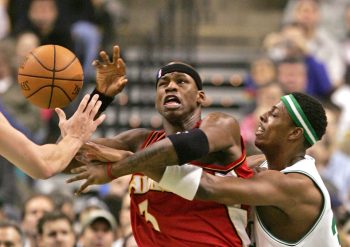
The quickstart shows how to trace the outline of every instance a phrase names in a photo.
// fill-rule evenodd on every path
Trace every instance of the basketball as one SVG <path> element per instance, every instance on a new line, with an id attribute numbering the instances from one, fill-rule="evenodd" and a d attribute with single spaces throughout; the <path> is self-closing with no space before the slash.
<path id="1" fill-rule="evenodd" d="M 69 50 L 61 46 L 55 45 L 44 45 L 35 49 L 27 55 L 18 70 L 18 82 L 24 97 L 30 101 L 33 104 L 41 108 L 52 108 L 59 107 L 61 108 L 66 106 L 75 99 L 83 85 L 83 69 L 77 57 Z"/>

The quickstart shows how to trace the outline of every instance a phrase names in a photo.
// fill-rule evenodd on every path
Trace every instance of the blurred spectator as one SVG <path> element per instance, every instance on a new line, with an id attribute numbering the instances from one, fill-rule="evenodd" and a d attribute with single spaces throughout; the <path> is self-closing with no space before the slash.
<path id="1" fill-rule="evenodd" d="M 329 162 L 326 168 L 323 172 L 322 175 L 330 181 L 336 186 L 339 191 L 340 198 L 345 202 L 347 208 L 350 212 L 350 133 L 344 137 L 344 138 L 340 144 L 339 149 L 334 151 L 331 155 Z"/>
<path id="2" fill-rule="evenodd" d="M 345 25 L 342 21 L 345 14 L 345 10 L 350 2 L 349 0 L 316 0 L 319 2 L 320 10 L 320 16 L 321 16 L 319 25 L 329 33 L 337 40 L 341 40 L 345 37 L 346 33 L 346 29 Z M 300 0 L 288 0 L 284 12 L 283 23 L 287 23 L 293 20 L 293 13 L 296 5 Z"/>
<path id="3" fill-rule="evenodd" d="M 56 209 L 60 210 L 60 211 L 66 215 L 73 221 L 75 220 L 76 216 L 74 208 L 74 200 L 72 196 L 72 193 L 63 192 L 60 190 L 55 190 L 50 194 L 53 199 Z"/>
<path id="4" fill-rule="evenodd" d="M 113 245 L 113 247 L 119 247 L 123 246 L 125 240 L 128 236 L 132 234 L 132 229 L 130 217 L 130 197 L 129 193 L 125 193 L 123 197 L 122 203 L 122 207 L 120 211 L 119 218 L 119 226 L 117 234 L 118 238 Z"/>
<path id="5" fill-rule="evenodd" d="M 21 224 L 23 230 L 26 236 L 26 247 L 32 247 L 36 246 L 37 236 L 37 224 L 39 220 L 45 213 L 52 212 L 55 207 L 53 200 L 49 196 L 42 194 L 35 194 L 30 197 L 24 202 L 23 207 L 22 223 Z"/>
<path id="6" fill-rule="evenodd" d="M 342 58 L 340 43 L 329 33 L 319 25 L 321 19 L 320 12 L 320 5 L 317 0 L 298 0 L 293 11 L 293 21 L 298 23 L 304 26 L 305 36 L 307 40 L 307 46 L 310 54 L 314 55 L 317 59 L 325 64 L 332 83 L 335 87 L 339 86 L 342 82 L 343 77 L 345 72 L 344 62 Z"/>
<path id="7" fill-rule="evenodd" d="M 336 150 L 337 146 L 336 139 L 335 139 L 338 123 L 340 109 L 336 106 L 330 102 L 323 102 L 324 107 L 326 112 L 327 120 L 327 126 L 326 131 L 324 135 L 321 140 L 307 150 L 307 154 L 308 154 L 315 158 L 316 162 L 318 171 L 322 174 L 325 169 L 327 169 L 328 164 L 334 151 Z M 331 183 L 334 183 L 334 180 L 330 180 Z M 328 177 L 325 178 L 329 179 Z"/>
<path id="8" fill-rule="evenodd" d="M 124 238 L 124 242 L 122 246 L 123 247 L 136 247 L 138 246 L 134 236 L 133 234 L 130 234 Z"/>
<path id="9" fill-rule="evenodd" d="M 79 241 L 81 247 L 111 247 L 115 237 L 116 227 L 116 222 L 113 215 L 109 211 L 105 210 L 96 209 L 89 212 L 84 218 L 82 222 L 82 229 Z"/>
<path id="10" fill-rule="evenodd" d="M 18 38 L 15 47 L 12 40 L 0 41 L 0 95 L 6 109 L 9 114 L 26 129 L 25 133 L 28 137 L 36 142 L 40 142 L 42 138 L 42 134 L 44 123 L 41 119 L 40 109 L 28 102 L 23 96 L 20 88 L 17 82 L 16 74 L 19 63 L 23 59 L 24 53 L 28 54 L 30 49 L 36 48 L 38 44 L 36 37 L 31 33 L 25 33 Z M 16 56 L 12 55 L 16 53 Z"/>
<path id="11" fill-rule="evenodd" d="M 20 227 L 17 223 L 9 221 L 0 221 L 0 246 L 11 247 L 23 247 L 24 245 L 24 235 Z"/>
<path id="12" fill-rule="evenodd" d="M 272 33 L 267 36 L 264 41 L 264 49 L 271 57 L 275 62 L 280 63 L 287 61 L 299 60 L 304 62 L 306 69 L 307 82 L 305 92 L 319 98 L 328 98 L 332 90 L 332 85 L 325 67 L 323 63 L 319 62 L 308 50 L 306 38 L 303 30 L 304 28 L 300 24 L 294 23 L 290 23 L 283 26 L 280 33 Z"/>
<path id="13" fill-rule="evenodd" d="M 11 28 L 10 24 L 10 20 L 7 11 L 8 5 L 8 1 L 10 0 L 0 0 L 0 24 L 1 22 L 0 29 L 0 40 L 6 37 L 7 37 L 10 32 L 10 28 Z"/>
<path id="14" fill-rule="evenodd" d="M 61 212 L 50 212 L 44 214 L 39 220 L 37 226 L 38 237 L 37 246 L 40 247 L 47 247 L 51 246 L 60 247 L 74 247 L 76 240 L 76 236 L 73 229 L 73 223 L 70 218 Z"/>
<path id="15" fill-rule="evenodd" d="M 305 63 L 304 60 L 296 59 L 297 58 L 294 59 L 290 58 L 292 59 L 287 59 L 282 61 L 278 63 L 277 68 L 277 79 L 282 88 L 285 93 L 298 92 L 306 93 L 307 83 L 307 68 Z"/>
<path id="16" fill-rule="evenodd" d="M 274 81 L 275 81 L 276 77 L 276 69 L 273 61 L 267 57 L 263 57 L 255 59 L 251 62 L 250 69 L 249 73 L 244 80 L 244 84 L 245 86 L 248 90 L 252 90 L 254 93 L 257 88 L 258 88 Z"/>
<path id="17" fill-rule="evenodd" d="M 56 0 L 30 0 L 29 8 L 27 13 L 25 15 L 21 16 L 16 27 L 14 31 L 17 34 L 24 32 L 30 31 L 34 33 L 38 36 L 40 41 L 40 45 L 49 44 L 54 44 L 63 46 L 73 51 L 73 43 L 70 31 L 70 27 L 68 23 L 61 19 L 65 15 L 60 15 Z"/>

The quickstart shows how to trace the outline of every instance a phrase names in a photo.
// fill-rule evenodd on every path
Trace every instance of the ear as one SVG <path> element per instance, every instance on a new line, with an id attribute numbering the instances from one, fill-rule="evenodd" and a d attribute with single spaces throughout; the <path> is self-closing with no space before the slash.
<path id="1" fill-rule="evenodd" d="M 295 127 L 289 132 L 288 139 L 288 140 L 293 141 L 298 140 L 296 139 L 304 138 L 304 129 L 300 127 Z"/>
<path id="2" fill-rule="evenodd" d="M 198 91 L 197 97 L 197 101 L 200 105 L 204 105 L 202 104 L 204 103 L 206 99 L 206 95 L 205 95 L 204 91 L 200 90 L 201 91 Z"/>

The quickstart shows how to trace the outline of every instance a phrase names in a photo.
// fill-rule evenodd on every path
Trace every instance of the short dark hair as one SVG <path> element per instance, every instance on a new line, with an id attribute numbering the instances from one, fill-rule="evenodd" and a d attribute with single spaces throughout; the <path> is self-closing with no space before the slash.
<path id="1" fill-rule="evenodd" d="M 39 220 L 37 226 L 37 230 L 40 236 L 41 235 L 43 234 L 43 230 L 45 223 L 54 221 L 59 220 L 66 220 L 69 224 L 70 225 L 72 230 L 73 230 L 73 223 L 71 219 L 65 214 L 60 211 L 52 211 L 54 212 L 49 212 L 44 214 Z"/>
<path id="2" fill-rule="evenodd" d="M 309 121 L 311 125 L 314 129 L 318 138 L 319 138 L 319 141 L 325 133 L 327 125 L 327 119 L 325 110 L 321 102 L 319 101 L 315 98 L 309 95 L 302 93 L 297 92 L 293 92 L 292 94 L 295 98 L 299 104 Z M 304 143 L 307 143 L 307 147 L 310 147 L 310 145 L 307 141 Z"/>

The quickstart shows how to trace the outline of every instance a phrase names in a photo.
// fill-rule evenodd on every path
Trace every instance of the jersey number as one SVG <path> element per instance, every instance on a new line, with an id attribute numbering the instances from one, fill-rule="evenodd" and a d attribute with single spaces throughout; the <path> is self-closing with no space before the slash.
<path id="1" fill-rule="evenodd" d="M 153 215 L 148 212 L 148 200 L 146 200 L 142 202 L 137 206 L 139 206 L 139 210 L 141 215 L 145 215 L 144 216 L 147 222 L 150 222 L 155 230 L 160 231 L 158 223 L 156 219 Z"/>

